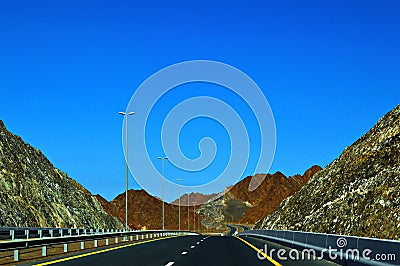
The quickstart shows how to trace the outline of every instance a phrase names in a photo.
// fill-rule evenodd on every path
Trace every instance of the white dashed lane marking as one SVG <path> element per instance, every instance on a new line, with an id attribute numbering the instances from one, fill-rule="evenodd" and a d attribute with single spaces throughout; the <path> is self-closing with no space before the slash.
<path id="1" fill-rule="evenodd" d="M 185 255 L 189 252 L 186 251 L 181 252 L 182 255 Z"/>
<path id="2" fill-rule="evenodd" d="M 196 247 L 195 246 L 191 246 L 192 249 Z"/>
<path id="3" fill-rule="evenodd" d="M 176 262 L 170 261 L 172 262 L 168 262 L 165 266 L 171 266 Z"/>

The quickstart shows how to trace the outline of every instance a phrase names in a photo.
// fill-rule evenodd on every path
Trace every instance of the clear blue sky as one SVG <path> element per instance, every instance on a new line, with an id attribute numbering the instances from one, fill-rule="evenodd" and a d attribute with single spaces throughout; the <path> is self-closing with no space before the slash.
<path id="1" fill-rule="evenodd" d="M 0 117 L 9 129 L 40 150 L 60 169 L 66 172 L 92 192 L 101 194 L 110 200 L 124 190 L 124 160 L 121 139 L 122 117 L 116 113 L 124 110 L 136 88 L 153 73 L 169 65 L 187 60 L 204 59 L 220 61 L 234 66 L 245 72 L 260 86 L 268 100 L 275 118 L 277 134 L 276 154 L 270 172 L 280 171 L 287 175 L 302 173 L 313 164 L 325 166 L 369 129 L 380 117 L 400 103 L 400 1 L 393 1 L 168 1 L 137 3 L 130 1 L 10 1 L 0 2 Z M 190 156 L 196 156 L 196 142 L 182 150 Z M 196 89 L 205 94 L 213 92 L 209 87 Z M 216 140 L 227 141 L 225 135 L 216 133 Z M 176 94 L 168 102 L 174 102 L 183 95 Z M 220 130 L 217 125 L 211 123 L 208 129 Z M 155 144 L 160 136 L 154 133 Z M 138 187 L 130 179 L 132 188 Z M 215 171 L 221 168 L 218 162 Z"/>

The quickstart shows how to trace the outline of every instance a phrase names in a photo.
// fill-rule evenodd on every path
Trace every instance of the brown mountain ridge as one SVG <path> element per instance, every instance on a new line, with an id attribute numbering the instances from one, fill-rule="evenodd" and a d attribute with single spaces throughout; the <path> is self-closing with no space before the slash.
<path id="1" fill-rule="evenodd" d="M 196 221 L 196 227 L 202 226 L 203 229 L 210 230 L 225 230 L 225 222 L 232 222 L 252 224 L 276 210 L 282 201 L 302 188 L 314 174 L 322 169 L 318 166 L 313 166 L 302 175 L 296 175 L 291 177 L 287 177 L 280 172 L 273 174 L 255 175 L 263 178 L 263 182 L 254 191 L 249 191 L 249 186 L 252 176 L 247 177 L 231 187 L 227 193 L 221 193 L 218 199 L 210 201 L 218 196 L 218 194 L 205 195 L 200 193 L 191 193 L 189 196 L 190 203 L 197 202 L 207 202 L 198 206 L 190 206 L 189 215 L 190 228 L 194 229 L 194 211 L 196 211 L 196 220 L 200 217 L 200 222 Z M 162 201 L 143 190 L 134 190 L 132 189 L 128 191 L 128 225 L 132 228 L 138 229 L 142 228 L 153 229 L 158 229 L 162 227 Z M 110 202 L 96 194 L 97 199 L 108 213 L 119 218 L 125 223 L 125 193 L 122 193 Z M 178 206 L 174 203 L 178 203 L 178 198 L 172 203 L 164 203 L 165 211 L 165 229 L 178 229 Z M 188 229 L 188 217 L 187 194 L 181 196 L 181 229 Z"/>

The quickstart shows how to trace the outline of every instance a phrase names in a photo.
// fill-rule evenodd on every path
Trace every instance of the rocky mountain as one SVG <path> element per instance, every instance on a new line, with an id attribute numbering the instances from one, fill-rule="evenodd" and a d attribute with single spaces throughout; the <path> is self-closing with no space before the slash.
<path id="1" fill-rule="evenodd" d="M 296 175 L 288 178 L 281 173 L 256 175 L 263 180 L 256 190 L 250 191 L 249 187 L 252 176 L 247 177 L 233 186 L 226 189 L 225 193 L 205 195 L 200 193 L 190 193 L 189 198 L 191 204 L 202 202 L 204 203 L 197 206 L 190 206 L 189 215 L 190 228 L 194 229 L 194 223 L 196 223 L 196 227 L 202 226 L 203 230 L 214 231 L 222 231 L 226 230 L 225 223 L 230 222 L 253 224 L 258 220 L 276 210 L 281 202 L 287 197 L 292 195 L 305 185 L 312 176 L 321 169 L 319 166 L 313 166 L 302 175 Z M 143 190 L 128 190 L 128 225 L 132 228 L 138 229 L 142 228 L 153 229 L 158 229 L 162 227 L 162 201 Z M 122 193 L 110 202 L 96 194 L 98 200 L 109 214 L 119 217 L 125 223 L 125 193 Z M 178 212 L 177 199 L 173 204 L 164 203 L 165 213 L 165 228 L 170 229 L 177 229 L 178 225 Z M 181 229 L 188 229 L 188 218 L 187 193 L 181 197 Z"/>
<path id="2" fill-rule="evenodd" d="M 121 221 L 107 213 L 97 199 L 93 195 L 65 173 L 54 167 L 50 161 L 37 149 L 24 142 L 20 137 L 13 134 L 6 129 L 4 123 L 0 119 L 0 226 L 33 227 L 105 228 L 123 228 Z"/>
<path id="3" fill-rule="evenodd" d="M 252 176 L 247 177 L 236 184 L 221 197 L 215 201 L 207 203 L 201 206 L 199 211 L 204 215 L 204 224 L 209 227 L 223 228 L 225 222 L 232 222 L 244 224 L 253 224 L 261 218 L 274 212 L 282 201 L 296 192 L 301 189 L 314 174 L 322 169 L 318 166 L 313 166 L 302 175 L 296 175 L 291 177 L 287 177 L 280 172 L 273 174 L 257 174 L 254 178 L 261 180 L 260 184 L 255 190 L 250 190 Z"/>
<path id="4" fill-rule="evenodd" d="M 162 201 L 156 197 L 149 194 L 144 190 L 136 190 L 130 189 L 128 192 L 128 226 L 135 229 L 160 229 L 162 226 Z M 97 194 L 96 196 L 98 200 L 109 214 L 120 218 L 125 224 L 125 193 L 121 193 L 116 198 L 109 202 Z M 164 203 L 165 219 L 165 229 L 178 229 L 178 206 L 174 204 Z M 188 229 L 188 207 L 181 201 L 181 229 Z M 194 211 L 199 207 L 190 206 L 189 215 L 190 228 L 194 228 Z M 195 226 L 200 226 L 197 222 Z"/>
<path id="5" fill-rule="evenodd" d="M 249 190 L 249 186 L 252 176 L 247 177 L 233 186 L 228 188 L 225 193 L 205 195 L 200 193 L 190 193 L 189 198 L 191 204 L 202 202 L 205 203 L 197 206 L 190 206 L 189 215 L 190 228 L 193 229 L 196 223 L 196 228 L 201 226 L 203 230 L 214 231 L 222 231 L 226 230 L 226 222 L 234 222 L 251 224 L 276 210 L 283 199 L 293 194 L 306 184 L 313 174 L 322 169 L 318 166 L 313 166 L 302 175 L 296 175 L 288 178 L 281 173 L 259 175 L 263 180 L 258 188 L 252 191 Z M 162 201 L 143 190 L 131 190 L 128 191 L 128 225 L 132 228 L 139 229 L 143 228 L 152 229 L 158 229 L 162 227 Z M 109 214 L 118 217 L 125 223 L 125 193 L 122 193 L 110 202 L 96 194 L 98 200 Z M 170 229 L 178 229 L 178 206 L 173 203 L 165 203 L 165 228 Z M 181 229 L 188 229 L 188 218 L 187 193 L 181 197 Z"/>
<path id="6" fill-rule="evenodd" d="M 298 174 L 288 178 L 281 173 L 278 172 L 273 175 L 268 175 L 257 189 L 253 191 L 246 190 L 245 188 L 248 184 L 249 180 L 243 180 L 243 184 L 237 184 L 240 186 L 234 186 L 230 192 L 234 197 L 250 203 L 253 207 L 246 211 L 242 217 L 238 219 L 238 223 L 246 223 L 253 224 L 261 218 L 275 211 L 283 200 L 300 190 L 309 180 L 313 175 L 322 169 L 320 166 L 315 165 L 310 168 L 302 175 Z"/>
<path id="7" fill-rule="evenodd" d="M 342 154 L 325 168 L 313 176 L 309 182 L 297 193 L 283 201 L 276 212 L 257 222 L 254 228 L 285 229 L 351 235 L 389 239 L 400 239 L 400 104 L 397 107 L 384 116 L 363 136 L 350 146 L 345 148 Z"/>

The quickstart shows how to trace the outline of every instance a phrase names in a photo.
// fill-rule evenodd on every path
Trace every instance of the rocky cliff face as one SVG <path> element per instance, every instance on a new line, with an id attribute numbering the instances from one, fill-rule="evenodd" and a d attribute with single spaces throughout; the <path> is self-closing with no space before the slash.
<path id="1" fill-rule="evenodd" d="M 311 180 L 298 192 L 291 197 L 282 202 L 278 210 L 257 223 L 255 228 L 296 230 L 351 235 L 389 239 L 400 239 L 400 104 L 397 107 L 379 120 L 370 131 L 344 150 L 342 154 L 324 169 L 313 176 Z"/>
<path id="2" fill-rule="evenodd" d="M 124 228 L 120 220 L 107 214 L 98 200 L 78 183 L 56 168 L 52 164 L 39 150 L 34 148 L 6 129 L 3 123 L 0 119 L 0 226 L 34 227 L 105 228 Z"/>

